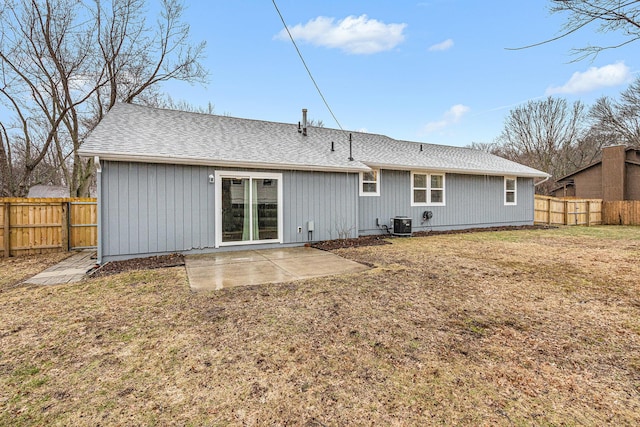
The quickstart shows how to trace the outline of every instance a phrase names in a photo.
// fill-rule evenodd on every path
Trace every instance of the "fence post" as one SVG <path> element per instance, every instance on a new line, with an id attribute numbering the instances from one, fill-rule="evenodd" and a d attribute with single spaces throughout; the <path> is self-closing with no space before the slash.
<path id="1" fill-rule="evenodd" d="M 586 226 L 589 227 L 591 222 L 590 220 L 591 210 L 590 205 L 591 207 L 591 202 L 589 199 L 586 203 Z"/>
<path id="2" fill-rule="evenodd" d="M 564 217 L 564 225 L 569 225 L 569 203 L 566 199 L 563 203 L 564 209 L 563 215 Z"/>
<path id="3" fill-rule="evenodd" d="M 61 242 L 62 250 L 67 251 L 69 250 L 69 211 L 67 202 L 61 202 Z"/>
<path id="4" fill-rule="evenodd" d="M 4 253 L 4 257 L 10 257 L 10 202 L 6 201 L 4 204 L 4 243 L 3 247 Z"/>
<path id="5" fill-rule="evenodd" d="M 549 198 L 547 200 L 548 222 L 548 226 L 552 224 L 552 200 L 553 199 Z"/>

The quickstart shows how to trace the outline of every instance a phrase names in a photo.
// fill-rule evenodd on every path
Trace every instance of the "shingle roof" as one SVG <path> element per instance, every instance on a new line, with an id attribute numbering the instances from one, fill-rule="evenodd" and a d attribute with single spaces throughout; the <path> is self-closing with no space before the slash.
<path id="1" fill-rule="evenodd" d="M 351 132 L 353 161 L 349 160 L 349 132 L 329 128 L 309 127 L 307 136 L 300 135 L 297 125 L 153 108 L 130 104 L 116 104 L 87 138 L 80 149 L 80 155 L 85 157 L 98 156 L 106 160 L 196 164 L 205 165 L 335 171 L 361 171 L 376 167 L 407 170 L 411 169 L 478 174 L 547 177 L 546 173 L 481 151 L 463 148 L 395 140 L 384 135 Z"/>
<path id="2" fill-rule="evenodd" d="M 70 194 L 69 188 L 64 186 L 42 185 L 33 185 L 29 190 L 27 197 L 30 198 L 68 198 Z"/>

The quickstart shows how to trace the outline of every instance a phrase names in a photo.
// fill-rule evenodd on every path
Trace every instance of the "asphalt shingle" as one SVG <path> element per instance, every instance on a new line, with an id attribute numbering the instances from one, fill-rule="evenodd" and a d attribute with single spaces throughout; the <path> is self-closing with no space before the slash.
<path id="1" fill-rule="evenodd" d="M 298 125 L 153 108 L 130 104 L 116 104 L 83 143 L 79 154 L 86 157 L 97 156 L 107 160 L 113 160 L 229 166 L 310 170 L 362 171 L 374 167 L 409 170 L 410 169 L 479 174 L 547 177 L 545 173 L 481 151 L 464 148 L 396 140 L 383 135 L 355 132 L 345 132 L 331 128 L 309 127 L 306 137 L 298 132 Z M 354 160 L 349 160 L 349 134 L 352 135 L 352 152 Z"/>

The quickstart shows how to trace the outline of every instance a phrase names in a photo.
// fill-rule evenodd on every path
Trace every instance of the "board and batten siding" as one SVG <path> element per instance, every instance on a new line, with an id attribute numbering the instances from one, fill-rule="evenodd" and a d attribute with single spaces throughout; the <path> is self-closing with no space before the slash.
<path id="1" fill-rule="evenodd" d="M 445 179 L 445 206 L 411 206 L 411 171 L 381 170 L 380 175 L 380 197 L 359 196 L 359 233 L 363 235 L 383 233 L 376 225 L 376 217 L 380 224 L 391 225 L 390 217 L 405 216 L 412 218 L 412 231 L 459 229 L 479 227 L 533 225 L 534 205 L 534 187 L 532 178 L 517 178 L 517 205 L 504 205 L 504 176 L 468 175 L 447 173 Z M 423 211 L 431 211 L 434 216 L 428 221 L 422 221 Z"/>
<path id="2" fill-rule="evenodd" d="M 146 254 L 167 253 L 214 246 L 214 198 L 213 185 L 208 185 L 208 175 L 214 172 L 214 168 L 174 165 L 102 161 L 101 202 L 101 238 L 102 254 L 106 261 L 111 257 L 126 257 Z"/>
<path id="3" fill-rule="evenodd" d="M 303 243 L 311 240 L 315 241 L 328 240 L 344 237 L 356 237 L 358 229 L 358 173 L 335 173 L 296 171 L 283 171 L 284 239 L 285 243 Z M 313 221 L 315 230 L 311 236 L 308 235 L 308 221 Z M 297 233 L 300 226 L 301 232 Z"/>
<path id="4" fill-rule="evenodd" d="M 381 170 L 379 173 L 380 196 L 359 196 L 359 216 L 360 234 L 374 234 L 382 232 L 376 225 L 376 218 L 380 225 L 390 225 L 390 218 L 398 216 L 412 217 L 411 206 L 411 190 L 409 186 L 410 182 L 410 172 L 393 170 Z"/>
<path id="5" fill-rule="evenodd" d="M 215 251 L 215 185 L 209 183 L 209 176 L 217 171 L 232 171 L 228 168 L 127 162 L 102 161 L 100 193 L 102 262 L 112 260 L 166 253 L 189 251 Z M 355 238 L 358 228 L 358 173 L 344 173 L 268 170 L 283 175 L 283 238 L 285 244 L 303 244 L 311 238 L 315 241 L 339 238 L 339 233 L 347 231 Z M 223 247 L 219 250 L 256 249 L 257 245 Z M 308 221 L 314 221 L 315 229 L 311 237 L 308 231 Z M 278 244 L 260 245 L 260 247 L 277 247 Z M 298 233 L 298 226 L 303 229 Z"/>

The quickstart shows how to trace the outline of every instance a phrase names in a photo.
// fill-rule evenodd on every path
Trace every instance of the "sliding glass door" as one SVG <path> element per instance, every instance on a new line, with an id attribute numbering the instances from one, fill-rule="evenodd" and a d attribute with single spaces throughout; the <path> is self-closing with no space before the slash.
<path id="1" fill-rule="evenodd" d="M 239 172 L 231 172 L 227 175 L 218 171 L 216 180 L 218 197 L 216 199 L 220 206 L 217 232 L 219 244 L 246 244 L 278 241 L 281 240 L 281 174 L 274 174 Z"/>

